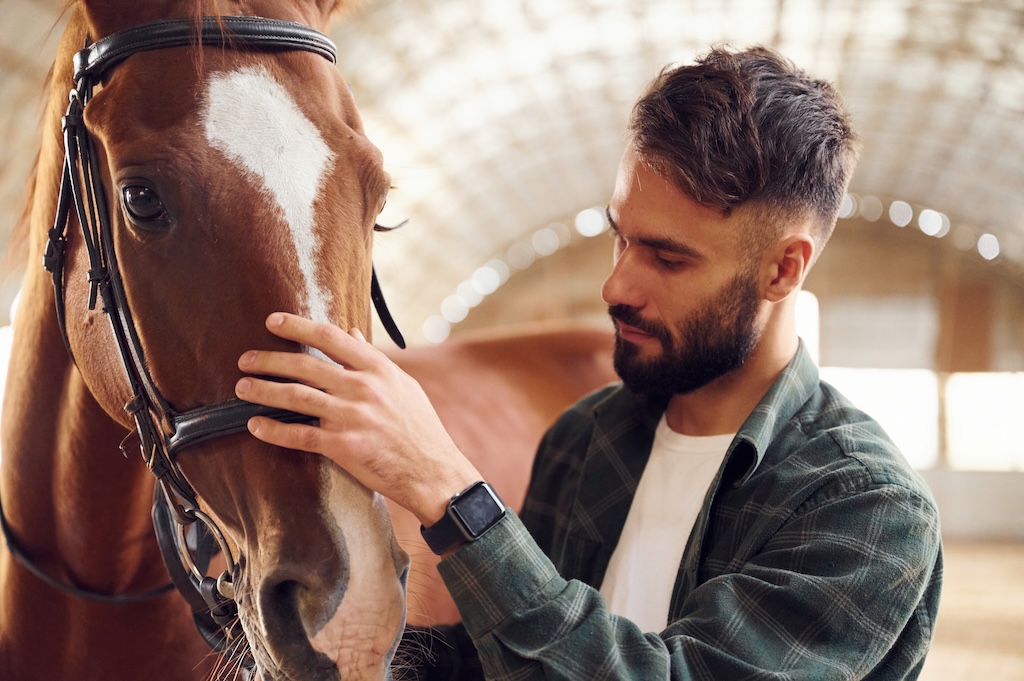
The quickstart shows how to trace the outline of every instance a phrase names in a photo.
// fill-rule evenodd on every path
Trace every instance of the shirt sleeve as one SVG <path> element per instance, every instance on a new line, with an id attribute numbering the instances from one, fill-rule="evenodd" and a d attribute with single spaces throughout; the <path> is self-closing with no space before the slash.
<path id="1" fill-rule="evenodd" d="M 915 678 L 930 641 L 941 572 L 941 553 L 935 508 L 913 490 L 897 485 L 880 485 L 870 489 L 827 488 L 801 506 L 768 541 L 739 566 L 699 585 L 685 601 L 681 616 L 660 633 L 642 633 L 633 623 L 608 613 L 599 591 L 580 582 L 562 579 L 517 516 L 511 513 L 478 541 L 464 547 L 440 564 L 440 572 L 462 613 L 463 621 L 478 651 L 485 676 L 493 681 L 536 679 L 592 680 L 699 679 L 794 679 Z"/>

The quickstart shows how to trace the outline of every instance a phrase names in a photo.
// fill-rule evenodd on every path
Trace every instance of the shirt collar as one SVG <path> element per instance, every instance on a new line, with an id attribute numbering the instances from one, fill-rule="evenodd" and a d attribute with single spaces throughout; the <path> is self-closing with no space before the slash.
<path id="1" fill-rule="evenodd" d="M 789 420 L 811 396 L 819 384 L 819 372 L 802 339 L 799 339 L 797 351 L 771 387 L 745 421 L 735 436 L 726 453 L 723 482 L 739 487 L 751 477 L 763 459 L 765 452 Z M 668 399 L 653 399 L 630 392 L 623 387 L 595 404 L 595 413 L 619 414 L 638 413 L 648 438 L 652 440 L 658 422 L 667 406 Z"/>
<path id="2" fill-rule="evenodd" d="M 748 480 L 760 464 L 767 449 L 790 419 L 811 396 L 819 383 L 819 371 L 801 339 L 795 354 L 768 391 L 742 425 L 727 452 L 726 480 L 734 480 L 733 485 L 739 487 Z"/>

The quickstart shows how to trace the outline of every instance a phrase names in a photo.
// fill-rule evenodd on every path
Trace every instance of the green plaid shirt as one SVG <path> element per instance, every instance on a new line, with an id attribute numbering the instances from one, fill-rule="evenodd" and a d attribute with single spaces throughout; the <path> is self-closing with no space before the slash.
<path id="1" fill-rule="evenodd" d="M 681 561 L 664 630 L 643 633 L 631 622 L 608 613 L 598 591 L 645 465 L 664 403 L 653 404 L 615 385 L 588 396 L 564 415 L 542 441 L 521 519 L 512 513 L 475 543 L 463 547 L 440 565 L 441 573 L 458 606 L 488 680 L 567 679 L 578 681 L 661 679 L 913 679 L 919 674 L 934 631 L 942 573 L 938 514 L 931 494 L 878 424 L 821 380 L 803 346 L 738 432 L 707 495 Z"/>

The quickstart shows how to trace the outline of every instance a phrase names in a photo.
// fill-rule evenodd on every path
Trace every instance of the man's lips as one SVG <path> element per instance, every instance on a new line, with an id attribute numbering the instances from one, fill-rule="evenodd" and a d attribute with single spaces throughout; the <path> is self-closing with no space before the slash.
<path id="1" fill-rule="evenodd" d="M 638 343 L 654 339 L 654 336 L 637 328 L 616 320 L 616 324 L 620 338 L 627 341 Z"/>

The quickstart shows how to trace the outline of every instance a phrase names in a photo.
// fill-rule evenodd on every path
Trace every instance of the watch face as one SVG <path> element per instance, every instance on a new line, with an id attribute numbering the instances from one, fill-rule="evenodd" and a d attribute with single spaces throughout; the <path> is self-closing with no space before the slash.
<path id="1" fill-rule="evenodd" d="M 504 514 L 504 506 L 487 484 L 478 484 L 460 496 L 452 505 L 451 511 L 458 516 L 464 529 L 472 540 L 477 538 L 498 521 Z"/>

